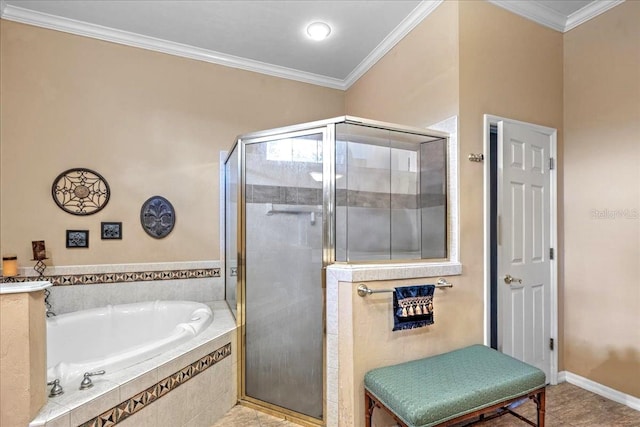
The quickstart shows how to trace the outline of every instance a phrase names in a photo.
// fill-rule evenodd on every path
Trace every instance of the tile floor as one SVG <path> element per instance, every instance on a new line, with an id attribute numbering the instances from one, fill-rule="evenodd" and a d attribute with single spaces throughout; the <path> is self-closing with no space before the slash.
<path id="1" fill-rule="evenodd" d="M 640 412 L 587 391 L 568 383 L 563 383 L 556 386 L 548 386 L 546 397 L 546 412 L 545 423 L 546 427 L 626 427 L 631 426 L 640 427 Z M 297 425 L 288 421 L 267 415 L 252 409 L 240 406 L 235 406 L 225 416 L 212 427 L 292 427 Z M 476 424 L 474 426 L 517 427 L 527 426 L 527 424 L 509 414 L 499 418 Z M 518 407 L 515 411 L 530 419 L 535 420 L 535 404 L 527 403 Z"/>
<path id="2" fill-rule="evenodd" d="M 268 415 L 256 410 L 238 405 L 230 410 L 225 416 L 211 427 L 298 427 L 298 425 L 289 421 L 276 417 Z"/>

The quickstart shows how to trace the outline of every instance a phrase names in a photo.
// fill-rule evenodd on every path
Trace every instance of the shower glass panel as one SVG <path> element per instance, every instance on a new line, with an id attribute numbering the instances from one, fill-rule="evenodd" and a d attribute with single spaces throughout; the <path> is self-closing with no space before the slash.
<path id="1" fill-rule="evenodd" d="M 398 136 L 414 137 L 412 135 L 392 135 L 397 137 L 391 144 L 391 164 L 390 168 L 391 182 L 390 201 L 391 223 L 391 259 L 421 259 L 420 246 L 421 225 L 419 207 L 419 175 L 418 170 L 419 146 L 414 143 L 409 143 L 399 140 Z"/>
<path id="2" fill-rule="evenodd" d="M 318 419 L 323 417 L 323 310 L 322 261 L 323 149 L 324 132 L 310 131 L 268 139 L 244 141 L 245 248 L 245 366 L 244 393 L 247 397 Z"/>
<path id="3" fill-rule="evenodd" d="M 420 220 L 422 225 L 421 240 L 421 258 L 428 259 L 447 258 L 447 167 L 447 153 L 446 140 L 438 140 L 428 143 L 421 143 L 420 148 Z"/>
<path id="4" fill-rule="evenodd" d="M 389 130 L 370 128 L 347 124 L 338 124 L 336 128 L 336 173 L 344 177 L 344 179 L 336 179 L 336 225 L 337 229 L 336 240 L 337 252 L 344 256 L 350 261 L 367 260 L 390 260 L 391 219 L 390 202 L 391 176 L 390 172 L 391 160 Z M 343 163 L 338 165 L 338 158 Z"/>
<path id="5" fill-rule="evenodd" d="M 437 132 L 345 116 L 337 118 L 248 134 L 239 138 L 225 163 L 225 274 L 226 298 L 232 309 L 236 309 L 240 334 L 241 374 L 240 400 L 312 425 L 324 423 L 324 315 L 325 303 L 323 268 L 335 262 L 378 262 L 404 260 L 439 260 L 447 258 L 447 136 Z"/>
<path id="6" fill-rule="evenodd" d="M 225 204 L 225 288 L 226 300 L 235 317 L 237 317 L 237 284 L 238 264 L 237 260 L 238 248 L 237 244 L 238 228 L 238 205 L 237 201 L 238 191 L 238 147 L 236 146 L 226 160 L 224 168 L 225 174 L 224 190 Z"/>
<path id="7" fill-rule="evenodd" d="M 349 123 L 336 123 L 335 168 L 336 175 L 335 238 L 336 260 L 349 262 L 386 260 L 439 259 L 447 257 L 446 166 L 446 138 L 435 139 L 426 135 Z"/>

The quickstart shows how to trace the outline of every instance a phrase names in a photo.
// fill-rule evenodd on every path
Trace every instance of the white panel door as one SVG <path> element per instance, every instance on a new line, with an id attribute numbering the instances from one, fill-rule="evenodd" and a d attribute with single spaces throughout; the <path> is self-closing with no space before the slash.
<path id="1" fill-rule="evenodd" d="M 537 131 L 534 126 L 518 123 L 498 121 L 498 212 L 499 216 L 498 255 L 498 346 L 502 352 L 535 366 L 544 371 L 549 381 L 551 371 L 550 324 L 551 302 L 550 298 L 551 276 L 550 244 L 551 240 L 551 167 L 550 162 L 551 136 Z"/>

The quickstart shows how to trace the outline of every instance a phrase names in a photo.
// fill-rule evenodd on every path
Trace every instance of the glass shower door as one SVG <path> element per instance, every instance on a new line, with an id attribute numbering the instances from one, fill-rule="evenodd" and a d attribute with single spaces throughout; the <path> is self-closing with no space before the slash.
<path id="1" fill-rule="evenodd" d="M 316 131 L 283 135 L 277 139 L 244 141 L 244 195 L 245 235 L 244 348 L 244 397 L 249 400 L 256 399 L 257 403 L 276 406 L 317 419 L 323 418 L 323 333 L 322 238 L 323 171 L 322 158 L 323 134 Z"/>

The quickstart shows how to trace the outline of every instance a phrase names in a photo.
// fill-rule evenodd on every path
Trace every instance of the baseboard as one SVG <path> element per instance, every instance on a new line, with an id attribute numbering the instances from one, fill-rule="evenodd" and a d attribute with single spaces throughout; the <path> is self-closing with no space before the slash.
<path id="1" fill-rule="evenodd" d="M 567 382 L 611 400 L 625 405 L 635 410 L 640 411 L 640 398 L 638 398 L 611 388 L 578 375 L 567 371 L 558 372 L 558 383 Z"/>
<path id="2" fill-rule="evenodd" d="M 565 371 L 561 371 L 557 373 L 557 381 L 558 383 L 567 382 L 566 376 L 567 372 Z"/>

